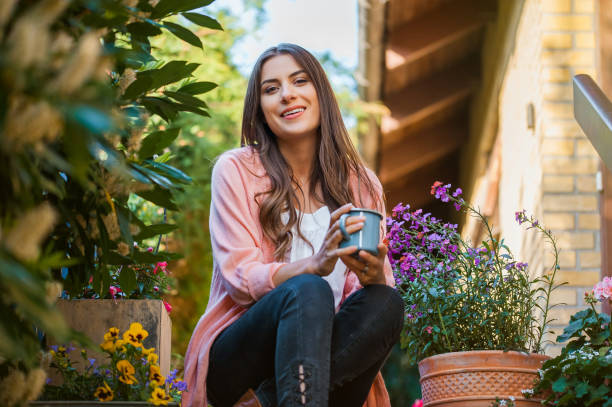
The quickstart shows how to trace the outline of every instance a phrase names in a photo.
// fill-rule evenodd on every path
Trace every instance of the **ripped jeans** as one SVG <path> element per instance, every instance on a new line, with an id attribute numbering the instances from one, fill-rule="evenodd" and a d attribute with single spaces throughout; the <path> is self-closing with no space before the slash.
<path id="1" fill-rule="evenodd" d="M 393 288 L 383 285 L 370 285 L 352 294 L 342 305 L 338 313 L 334 315 L 334 301 L 332 292 L 327 282 L 317 275 L 299 275 L 288 280 L 262 298 L 217 337 L 210 351 L 209 368 L 207 378 L 207 398 L 214 407 L 231 407 L 250 388 L 254 389 L 262 407 L 322 406 L 362 407 L 373 381 L 394 345 L 398 341 L 403 321 L 403 300 Z"/>

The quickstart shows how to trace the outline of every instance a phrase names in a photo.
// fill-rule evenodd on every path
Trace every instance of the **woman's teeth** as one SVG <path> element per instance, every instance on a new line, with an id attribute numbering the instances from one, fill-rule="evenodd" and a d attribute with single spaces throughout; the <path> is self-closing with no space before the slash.
<path id="1" fill-rule="evenodd" d="M 297 108 L 290 111 L 286 112 L 282 114 L 282 117 L 284 117 L 288 115 L 295 114 L 301 112 L 302 112 L 306 109 L 304 108 Z"/>

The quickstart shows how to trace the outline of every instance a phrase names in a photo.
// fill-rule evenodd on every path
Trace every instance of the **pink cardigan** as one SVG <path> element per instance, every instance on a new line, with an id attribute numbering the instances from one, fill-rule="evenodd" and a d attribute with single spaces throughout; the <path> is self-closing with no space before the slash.
<path id="1" fill-rule="evenodd" d="M 245 312 L 249 306 L 275 288 L 272 277 L 284 263 L 275 261 L 273 257 L 274 246 L 264 235 L 259 219 L 259 211 L 254 199 L 255 195 L 269 188 L 270 183 L 256 151 L 248 146 L 229 151 L 221 155 L 213 168 L 211 186 L 212 191 L 209 222 L 213 254 L 213 273 L 208 304 L 206 310 L 195 327 L 185 357 L 184 379 L 187 383 L 189 391 L 183 393 L 183 407 L 206 407 L 206 379 L 208 367 L 209 350 L 216 336 Z M 390 403 L 382 376 L 379 372 L 363 407 L 389 407 Z M 349 271 L 345 286 L 342 301 L 361 287 L 356 276 Z M 362 207 L 373 208 L 372 200 L 362 187 L 363 202 L 353 204 Z M 389 286 L 394 284 L 388 259 L 385 263 L 385 272 Z M 378 190 L 382 192 L 381 183 L 371 170 L 366 171 Z M 360 197 L 355 179 L 352 186 L 355 196 Z M 384 214 L 384 207 L 377 209 Z"/>

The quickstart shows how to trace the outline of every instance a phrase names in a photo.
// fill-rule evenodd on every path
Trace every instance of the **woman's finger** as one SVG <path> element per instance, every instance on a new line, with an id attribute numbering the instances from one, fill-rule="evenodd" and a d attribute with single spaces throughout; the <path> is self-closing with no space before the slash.
<path id="1" fill-rule="evenodd" d="M 330 222 L 330 226 L 334 224 L 339 219 L 341 215 L 348 212 L 354 207 L 352 203 L 348 203 L 340 207 L 331 213 Z"/>
<path id="2" fill-rule="evenodd" d="M 385 257 L 386 257 L 388 252 L 388 248 L 385 244 L 381 243 L 377 246 L 379 253 L 377 257 L 378 257 L 380 261 L 384 262 Z"/>
<path id="3" fill-rule="evenodd" d="M 336 230 L 330 237 L 330 243 L 336 245 L 337 245 L 344 239 L 344 235 L 342 234 L 341 230 Z M 361 223 L 354 224 L 350 226 L 347 226 L 346 229 L 347 233 L 350 234 L 354 233 L 363 228 L 364 224 L 363 222 L 359 222 Z"/>
<path id="4" fill-rule="evenodd" d="M 380 263 L 380 258 L 364 250 L 360 250 L 359 252 L 359 256 L 362 260 L 365 263 L 373 266 Z M 379 256 L 380 254 L 380 247 L 379 249 Z"/>
<path id="5" fill-rule="evenodd" d="M 358 248 L 356 247 L 358 246 L 350 246 L 343 248 L 339 248 L 335 250 L 334 251 L 334 255 L 342 259 L 345 258 L 353 259 L 354 261 L 354 258 L 350 256 L 352 254 L 356 252 Z"/>
<path id="6" fill-rule="evenodd" d="M 348 255 L 343 255 L 345 256 L 340 256 L 341 261 L 346 265 L 348 269 L 355 270 L 362 270 L 365 266 L 365 264 L 352 256 Z M 349 254 L 351 254 L 357 251 L 355 249 L 354 251 Z"/>

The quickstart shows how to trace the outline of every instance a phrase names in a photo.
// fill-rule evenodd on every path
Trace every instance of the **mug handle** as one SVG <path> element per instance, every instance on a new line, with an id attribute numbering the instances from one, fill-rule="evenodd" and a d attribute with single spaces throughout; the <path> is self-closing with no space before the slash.
<path id="1" fill-rule="evenodd" d="M 346 213 L 340 216 L 339 223 L 340 230 L 341 232 L 344 240 L 349 240 L 350 236 L 346 229 L 346 220 L 350 215 Z"/>

